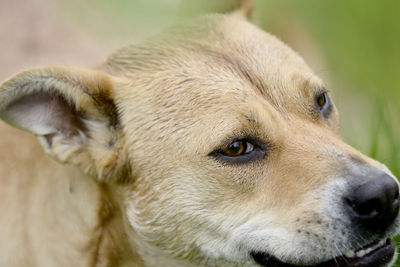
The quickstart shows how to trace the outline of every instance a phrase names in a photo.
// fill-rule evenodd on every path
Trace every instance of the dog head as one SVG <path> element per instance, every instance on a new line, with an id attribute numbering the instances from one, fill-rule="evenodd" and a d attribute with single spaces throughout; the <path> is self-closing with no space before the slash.
<path id="1" fill-rule="evenodd" d="M 95 70 L 83 70 L 66 67 L 53 67 L 30 70 L 17 75 L 0 86 L 0 115 L 2 119 L 17 127 L 37 135 L 46 152 L 58 161 L 79 166 L 82 170 L 110 188 L 124 215 L 126 234 L 144 262 L 150 265 L 162 260 L 181 265 L 249 266 L 259 264 L 266 266 L 387 266 L 394 256 L 394 245 L 388 238 L 396 234 L 400 223 L 398 216 L 399 203 L 398 182 L 385 166 L 365 156 L 342 141 L 339 136 L 338 113 L 324 84 L 295 52 L 280 41 L 249 23 L 241 11 L 230 14 L 204 16 L 168 31 L 142 44 L 123 48 L 109 58 L 102 68 Z"/>

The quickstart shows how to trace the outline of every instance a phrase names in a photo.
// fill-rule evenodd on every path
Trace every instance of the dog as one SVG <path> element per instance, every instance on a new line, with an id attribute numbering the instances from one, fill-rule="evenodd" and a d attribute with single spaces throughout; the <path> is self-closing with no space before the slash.
<path id="1" fill-rule="evenodd" d="M 110 56 L 104 64 L 92 69 L 82 69 L 63 66 L 41 67 L 22 72 L 0 84 L 0 118 L 17 129 L 1 123 L 0 190 L 0 266 L 325 266 L 390 266 L 396 258 L 395 246 L 391 238 L 399 231 L 399 184 L 391 172 L 382 164 L 364 155 L 340 140 L 338 112 L 325 85 L 296 53 L 275 37 L 262 31 L 250 22 L 251 2 L 244 1 L 236 10 L 226 14 L 204 15 L 168 30 L 140 44 L 125 47 Z"/>

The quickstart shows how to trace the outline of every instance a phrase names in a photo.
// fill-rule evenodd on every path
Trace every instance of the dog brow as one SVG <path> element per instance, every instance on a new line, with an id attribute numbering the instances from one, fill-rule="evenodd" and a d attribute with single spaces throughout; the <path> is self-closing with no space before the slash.
<path id="1" fill-rule="evenodd" d="M 326 91 L 326 87 L 321 81 L 317 80 L 315 80 L 315 77 L 310 77 L 306 78 L 302 78 L 300 82 L 299 80 L 299 86 L 297 87 L 304 91 L 320 93 Z"/>
<path id="2" fill-rule="evenodd" d="M 265 97 L 270 97 L 267 93 L 267 89 L 264 82 L 257 75 L 253 75 L 248 66 L 241 60 L 233 56 L 225 54 L 216 54 L 213 56 L 217 57 L 218 62 L 219 61 L 224 61 L 225 65 L 226 66 L 236 75 L 248 81 L 253 87 L 256 91 L 256 92 Z"/>

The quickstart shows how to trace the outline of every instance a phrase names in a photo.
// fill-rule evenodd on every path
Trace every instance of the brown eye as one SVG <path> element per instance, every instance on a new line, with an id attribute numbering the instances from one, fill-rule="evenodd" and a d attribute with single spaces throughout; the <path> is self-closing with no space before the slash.
<path id="1" fill-rule="evenodd" d="M 321 110 L 324 107 L 327 102 L 327 94 L 326 92 L 322 94 L 317 97 L 317 104 Z"/>
<path id="2" fill-rule="evenodd" d="M 266 153 L 267 145 L 259 140 L 250 137 L 245 139 L 237 139 L 232 142 L 232 138 L 229 142 L 224 143 L 224 145 L 218 148 L 208 155 L 219 161 L 222 161 L 226 163 L 235 165 L 238 164 L 244 164 L 256 161 L 263 159 Z"/>
<path id="3" fill-rule="evenodd" d="M 251 152 L 254 150 L 254 146 L 250 143 L 245 141 L 236 141 L 232 143 L 231 143 L 227 148 L 222 151 L 222 154 L 229 157 L 237 157 Z"/>
<path id="4" fill-rule="evenodd" d="M 330 115 L 332 110 L 332 106 L 327 92 L 323 92 L 325 93 L 318 94 L 315 98 L 316 107 L 317 107 L 321 115 L 325 118 L 329 118 Z"/>

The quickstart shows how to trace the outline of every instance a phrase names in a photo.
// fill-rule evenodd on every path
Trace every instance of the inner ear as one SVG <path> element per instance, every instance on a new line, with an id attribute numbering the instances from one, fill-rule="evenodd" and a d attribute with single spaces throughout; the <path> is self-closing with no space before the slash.
<path id="1" fill-rule="evenodd" d="M 66 100 L 63 96 L 54 92 L 36 92 L 34 93 L 23 96 L 10 104 L 5 110 L 3 118 L 10 123 L 22 129 L 45 137 L 49 145 L 51 145 L 53 137 L 58 133 L 68 137 L 78 136 L 86 133 L 87 131 L 84 121 L 85 114 L 77 111 L 74 105 Z"/>
<path id="2" fill-rule="evenodd" d="M 99 71 L 77 69 L 69 67 L 54 66 L 29 70 L 16 75 L 0 85 L 0 118 L 17 128 L 30 132 L 36 135 L 46 154 L 60 162 L 78 166 L 86 173 L 102 180 L 119 177 L 128 161 L 125 151 L 123 135 L 119 121 L 118 109 L 114 101 L 114 94 L 116 86 L 121 86 L 125 84 L 124 80 Z"/>

